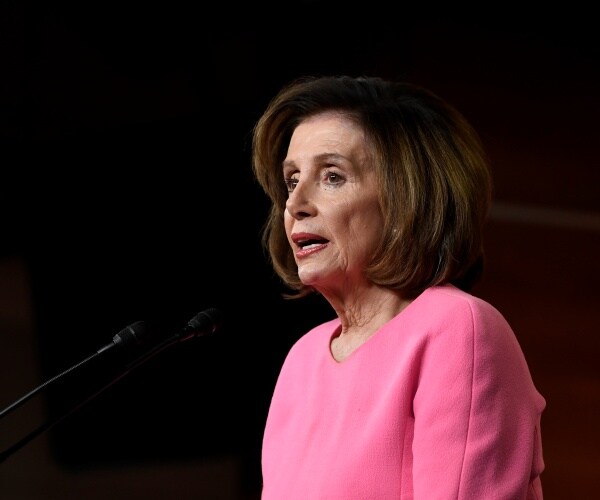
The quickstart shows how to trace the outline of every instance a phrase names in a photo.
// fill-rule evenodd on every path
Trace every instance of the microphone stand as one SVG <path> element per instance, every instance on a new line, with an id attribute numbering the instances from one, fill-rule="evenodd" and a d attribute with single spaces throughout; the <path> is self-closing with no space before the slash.
<path id="1" fill-rule="evenodd" d="M 19 407 L 42 390 L 65 375 L 98 357 L 103 351 L 98 351 L 68 369 L 53 377 L 11 404 L 0 412 L 0 419 L 12 411 Z"/>
<path id="2" fill-rule="evenodd" d="M 0 419 L 19 407 L 50 385 L 69 373 L 87 364 L 104 353 L 115 347 L 131 349 L 135 345 L 140 345 L 144 337 L 147 336 L 147 327 L 144 322 L 139 321 L 130 325 L 114 336 L 112 342 L 99 349 L 93 354 L 48 380 L 14 402 L 0 412 Z"/>
<path id="3" fill-rule="evenodd" d="M 208 333 L 214 333 L 220 325 L 221 319 L 221 312 L 215 309 L 210 309 L 200 313 L 190 320 L 186 326 L 179 332 L 156 345 L 127 365 L 125 370 L 90 396 L 64 413 L 40 425 L 17 442 L 0 453 L 0 463 L 2 463 L 16 452 L 22 448 L 36 437 L 53 427 L 94 399 L 117 382 L 147 361 L 174 344 L 190 339 L 197 336 L 202 336 Z M 109 344 L 84 360 L 58 375 L 24 396 L 8 407 L 0 413 L 0 417 L 19 406 L 36 394 L 42 389 L 62 376 L 96 357 L 115 344 Z"/>
<path id="4" fill-rule="evenodd" d="M 76 405 L 61 415 L 40 425 L 17 442 L 0 453 L 0 464 L 39 435 L 53 427 L 75 412 L 80 409 L 134 370 L 136 368 L 160 352 L 169 347 L 178 341 L 169 339 L 169 341 L 165 341 L 149 351 L 148 353 L 139 357 L 127 367 L 124 371 L 80 403 Z M 91 358 L 96 357 L 93 355 L 74 367 L 75 368 Z"/>

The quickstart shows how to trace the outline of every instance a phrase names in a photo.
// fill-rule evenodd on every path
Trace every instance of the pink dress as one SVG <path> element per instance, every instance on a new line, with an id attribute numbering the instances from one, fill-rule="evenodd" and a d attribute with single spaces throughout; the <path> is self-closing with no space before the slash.
<path id="1" fill-rule="evenodd" d="M 335 362 L 330 351 L 330 341 L 341 323 L 336 319 L 319 325 L 300 338 L 291 349 L 282 367 L 272 398 L 263 438 L 262 461 L 263 485 L 262 500 L 384 500 L 399 499 L 440 500 L 444 499 L 489 500 L 543 499 L 540 475 L 544 468 L 539 421 L 546 402 L 536 389 L 517 339 L 503 316 L 491 305 L 450 285 L 428 288 L 398 315 L 386 324 L 342 362 Z"/>

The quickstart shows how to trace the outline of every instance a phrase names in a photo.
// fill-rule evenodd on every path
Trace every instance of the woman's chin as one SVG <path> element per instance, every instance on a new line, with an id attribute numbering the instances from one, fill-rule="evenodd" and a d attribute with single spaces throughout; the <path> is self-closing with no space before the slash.
<path id="1" fill-rule="evenodd" d="M 315 269 L 304 269 L 299 271 L 298 275 L 302 283 L 306 286 L 312 287 L 318 290 L 335 286 L 336 282 L 340 283 L 338 278 L 330 271 L 326 272 L 322 270 L 318 271 Z"/>
<path id="2" fill-rule="evenodd" d="M 323 280 L 324 276 L 322 272 L 318 272 L 314 269 L 308 269 L 305 267 L 303 268 L 299 268 L 298 275 L 302 283 L 306 286 L 310 286 L 314 287 L 314 286 L 319 284 Z"/>

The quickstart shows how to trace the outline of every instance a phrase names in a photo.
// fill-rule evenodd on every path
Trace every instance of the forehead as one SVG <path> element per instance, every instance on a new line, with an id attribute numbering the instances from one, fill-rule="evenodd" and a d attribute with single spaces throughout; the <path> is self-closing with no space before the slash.
<path id="1" fill-rule="evenodd" d="M 299 123 L 292 135 L 288 148 L 286 161 L 294 161 L 294 158 L 314 153 L 320 154 L 329 153 L 352 156 L 359 156 L 363 161 L 366 154 L 366 144 L 364 130 L 350 115 L 337 111 L 329 111 L 308 117 Z"/>
<path id="2" fill-rule="evenodd" d="M 312 115 L 307 117 L 300 121 L 293 132 L 293 136 L 313 130 L 318 130 L 324 133 L 335 135 L 358 135 L 364 138 L 364 133 L 358 122 L 350 115 L 341 111 L 327 111 Z"/>

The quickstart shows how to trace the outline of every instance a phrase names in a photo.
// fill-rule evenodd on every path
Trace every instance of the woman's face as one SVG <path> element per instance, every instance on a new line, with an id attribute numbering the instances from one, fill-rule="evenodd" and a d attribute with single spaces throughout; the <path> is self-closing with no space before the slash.
<path id="1" fill-rule="evenodd" d="M 378 200 L 378 189 L 363 131 L 358 125 L 341 113 L 329 112 L 310 117 L 299 124 L 293 133 L 283 165 L 283 174 L 289 193 L 284 218 L 287 237 L 294 253 L 300 279 L 305 285 L 309 285 L 320 291 L 333 290 L 340 292 L 355 290 L 357 286 L 368 285 L 363 271 L 381 238 L 383 222 Z"/>

